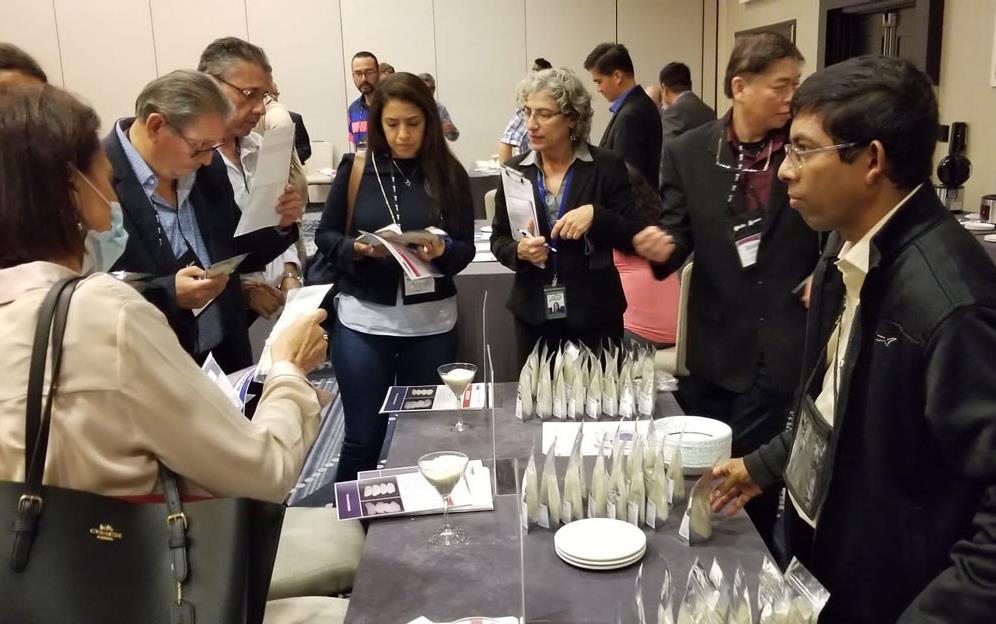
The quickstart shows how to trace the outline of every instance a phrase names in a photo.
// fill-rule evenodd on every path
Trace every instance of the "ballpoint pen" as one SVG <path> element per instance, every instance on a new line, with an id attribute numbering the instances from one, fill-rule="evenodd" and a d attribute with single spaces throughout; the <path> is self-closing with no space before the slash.
<path id="1" fill-rule="evenodd" d="M 518 233 L 525 237 L 530 238 L 535 237 L 524 229 L 518 229 Z M 552 252 L 556 253 L 558 250 L 547 243 L 543 243 L 545 247 Z"/>

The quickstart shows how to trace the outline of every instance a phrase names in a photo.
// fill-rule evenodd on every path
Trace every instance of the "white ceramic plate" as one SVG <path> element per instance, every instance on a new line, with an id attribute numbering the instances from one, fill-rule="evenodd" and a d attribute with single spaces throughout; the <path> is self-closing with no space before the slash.
<path id="1" fill-rule="evenodd" d="M 996 229 L 996 225 L 989 223 L 973 221 L 966 221 L 961 224 L 967 229 L 973 231 L 991 231 Z"/>
<path id="2" fill-rule="evenodd" d="M 554 535 L 555 548 L 574 559 L 594 563 L 619 562 L 635 555 L 646 548 L 646 536 L 641 529 L 631 524 L 616 519 L 602 518 L 592 518 L 572 522 L 560 528 Z"/>
<path id="3" fill-rule="evenodd" d="M 663 418 L 656 421 L 658 439 L 664 439 L 664 455 L 669 465 L 680 438 L 681 444 L 683 468 L 687 474 L 701 473 L 710 468 L 716 463 L 730 458 L 732 449 L 732 429 L 726 424 L 717 420 L 695 416 L 676 416 Z"/>
<path id="4" fill-rule="evenodd" d="M 494 230 L 493 229 L 491 225 L 486 225 L 481 228 L 481 232 L 486 233 L 490 233 Z"/>
<path id="5" fill-rule="evenodd" d="M 645 550 L 638 553 L 634 556 L 628 559 L 614 563 L 604 564 L 595 564 L 587 563 L 566 557 L 563 553 L 557 551 L 558 556 L 567 564 L 583 569 L 599 571 L 604 571 L 617 569 L 626 567 L 634 564 L 641 560 L 645 554 Z"/>
<path id="6" fill-rule="evenodd" d="M 984 236 L 984 240 L 987 242 L 996 242 L 996 234 L 989 234 Z"/>
<path id="7" fill-rule="evenodd" d="M 646 551 L 646 546 L 635 553 L 631 555 L 616 561 L 593 561 L 576 558 L 555 549 L 558 555 L 563 559 L 570 562 L 585 565 L 601 567 L 605 566 L 626 565 L 643 557 Z"/>

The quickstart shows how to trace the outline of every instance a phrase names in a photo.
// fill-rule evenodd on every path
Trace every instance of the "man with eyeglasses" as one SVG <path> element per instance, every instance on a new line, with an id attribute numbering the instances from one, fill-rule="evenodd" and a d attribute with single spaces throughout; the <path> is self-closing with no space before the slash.
<path id="1" fill-rule="evenodd" d="M 831 593 L 819 622 L 874 623 L 990 623 L 996 610 L 996 380 L 991 363 L 996 349 L 996 269 L 979 244 L 940 204 L 929 181 L 938 127 L 938 106 L 930 79 L 906 60 L 867 55 L 842 62 L 809 77 L 795 94 L 788 157 L 779 168 L 793 208 L 813 229 L 832 232 L 814 274 L 798 404 L 792 428 L 752 454 L 717 465 L 710 476 L 718 480 L 712 508 L 736 510 L 762 490 L 785 484 L 789 495 L 784 526 L 791 554 L 799 558 Z"/>
<path id="2" fill-rule="evenodd" d="M 733 107 L 723 118 L 691 130 L 664 145 L 661 192 L 663 211 L 660 227 L 647 227 L 634 240 L 637 251 L 649 260 L 659 280 L 681 268 L 692 253 L 694 258 L 687 315 L 687 367 L 691 374 L 680 382 L 679 399 L 687 412 L 723 420 L 733 429 L 733 454 L 748 454 L 784 428 L 801 361 L 806 312 L 801 295 L 819 255 L 819 238 L 789 206 L 784 185 L 775 175 L 785 156 L 791 97 L 800 79 L 804 59 L 792 42 L 772 32 L 739 38 L 728 62 L 724 87 Z M 748 505 L 748 514 L 770 547 L 779 494 L 774 491 Z"/>
<path id="3" fill-rule="evenodd" d="M 214 41 L 204 49 L 197 68 L 218 80 L 233 109 L 233 114 L 229 117 L 224 141 L 217 151 L 227 173 L 236 204 L 243 210 L 247 207 L 263 136 L 254 131 L 266 112 L 266 104 L 273 101 L 272 88 L 273 83 L 272 68 L 264 51 L 256 45 L 234 37 L 225 37 Z M 302 269 L 304 259 L 299 249 L 292 245 L 262 271 L 241 274 L 241 284 L 249 309 L 247 321 L 250 325 L 259 317 L 269 320 L 282 308 L 287 292 L 303 286 Z M 293 155 L 288 171 L 289 178 L 275 209 L 278 213 L 301 216 L 308 187 L 301 170 L 295 168 Z"/>
<path id="4" fill-rule="evenodd" d="M 222 165 L 213 163 L 216 148 L 221 147 L 232 107 L 216 80 L 201 72 L 178 69 L 146 84 L 136 101 L 136 117 L 119 120 L 102 142 L 112 166 L 112 182 L 120 201 L 129 238 L 125 252 L 113 268 L 141 275 L 145 297 L 163 312 L 184 348 L 200 363 L 210 351 L 226 372 L 250 366 L 252 359 L 245 317 L 245 303 L 237 280 L 229 280 L 228 275 L 209 275 L 205 269 L 214 263 L 242 253 L 248 253 L 239 270 L 260 270 L 297 239 L 296 214 L 281 214 L 280 228 L 267 228 L 235 239 L 234 232 L 241 214 Z"/>
<path id="5" fill-rule="evenodd" d="M 349 105 L 347 113 L 348 131 L 349 140 L 354 149 L 365 149 L 367 138 L 367 118 L 373 92 L 381 77 L 377 57 L 370 51 L 360 51 L 355 54 L 351 62 L 351 74 L 356 88 L 360 91 L 361 95 Z"/>

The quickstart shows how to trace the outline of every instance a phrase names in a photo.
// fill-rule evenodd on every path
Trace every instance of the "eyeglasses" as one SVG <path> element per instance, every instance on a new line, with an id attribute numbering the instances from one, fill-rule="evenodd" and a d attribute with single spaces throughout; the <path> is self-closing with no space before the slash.
<path id="1" fill-rule="evenodd" d="M 772 153 L 772 142 L 768 140 L 767 153 L 763 168 L 759 169 L 748 167 L 742 167 L 739 163 L 731 164 L 721 162 L 722 147 L 722 143 L 726 133 L 721 133 L 717 144 L 715 165 L 726 170 L 738 173 L 761 173 L 765 172 L 769 169 Z M 741 161 L 742 159 L 742 151 L 741 153 Z"/>
<path id="2" fill-rule="evenodd" d="M 547 123 L 557 116 L 565 114 L 560 111 L 553 111 L 546 109 L 541 109 L 533 110 L 527 107 L 524 107 L 519 110 L 524 119 L 528 121 L 531 117 L 535 116 L 540 123 Z"/>
<path id="3" fill-rule="evenodd" d="M 848 142 L 846 143 L 836 144 L 827 146 L 801 150 L 790 144 L 785 146 L 787 160 L 792 168 L 796 171 L 800 171 L 808 157 L 814 154 L 829 151 L 837 151 L 857 146 L 860 143 L 854 142 Z"/>
<path id="4" fill-rule="evenodd" d="M 187 136 L 167 119 L 166 124 L 174 134 L 181 138 L 188 146 L 191 150 L 190 157 L 192 159 L 196 158 L 206 153 L 211 152 L 223 146 L 225 141 L 221 141 L 215 144 L 206 147 L 202 147 L 203 143 L 199 144 Z"/>
<path id="5" fill-rule="evenodd" d="M 367 70 L 355 70 L 352 72 L 354 77 L 358 78 L 371 77 L 379 75 L 379 70 L 375 69 L 369 69 Z M 393 71 L 389 73 L 394 73 Z"/>
<path id="6" fill-rule="evenodd" d="M 223 84 L 228 86 L 238 91 L 247 102 L 255 103 L 262 102 L 267 104 L 277 99 L 274 95 L 265 90 L 253 88 L 243 88 L 229 82 L 215 75 L 214 78 Z"/>

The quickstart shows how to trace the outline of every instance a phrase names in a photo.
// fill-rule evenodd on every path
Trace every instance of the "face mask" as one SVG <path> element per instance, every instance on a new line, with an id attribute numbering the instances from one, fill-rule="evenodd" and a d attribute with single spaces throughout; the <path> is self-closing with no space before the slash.
<path id="1" fill-rule="evenodd" d="M 85 239 L 85 251 L 81 273 L 86 274 L 93 272 L 108 272 L 125 251 L 128 238 L 128 234 L 123 224 L 123 215 L 120 203 L 107 200 L 91 181 L 88 177 L 77 170 L 80 176 L 110 208 L 111 214 L 111 226 L 109 230 L 103 231 L 88 230 Z"/>

